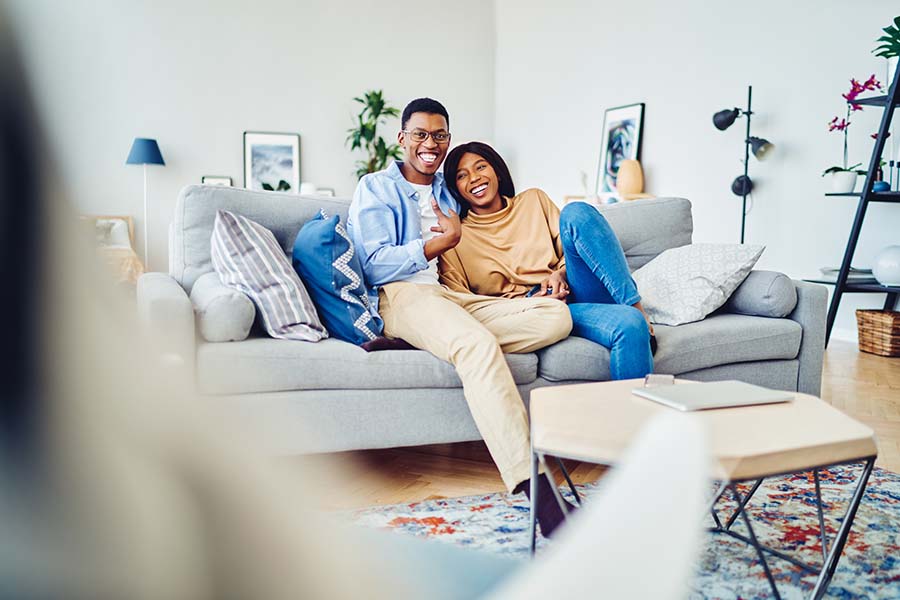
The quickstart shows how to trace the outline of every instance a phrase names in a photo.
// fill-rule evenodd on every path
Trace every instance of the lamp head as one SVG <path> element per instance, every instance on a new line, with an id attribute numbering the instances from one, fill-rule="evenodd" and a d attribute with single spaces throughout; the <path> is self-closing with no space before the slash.
<path id="1" fill-rule="evenodd" d="M 741 175 L 735 178 L 731 186 L 731 189 L 734 194 L 742 197 L 750 194 L 753 188 L 753 182 L 747 175 Z"/>
<path id="2" fill-rule="evenodd" d="M 152 164 L 165 165 L 163 158 L 156 140 L 147 138 L 135 138 L 126 162 L 126 164 Z"/>
<path id="3" fill-rule="evenodd" d="M 723 131 L 729 128 L 740 115 L 740 109 L 736 108 L 732 109 L 725 109 L 714 114 L 713 118 L 713 122 L 716 128 Z"/>
<path id="4" fill-rule="evenodd" d="M 765 160 L 769 154 L 773 151 L 774 145 L 766 139 L 755 137 L 750 137 L 747 141 L 750 145 L 752 154 L 760 161 Z"/>

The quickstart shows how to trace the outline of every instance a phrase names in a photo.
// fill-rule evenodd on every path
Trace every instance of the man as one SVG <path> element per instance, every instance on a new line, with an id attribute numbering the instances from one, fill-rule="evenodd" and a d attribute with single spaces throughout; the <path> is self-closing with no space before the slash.
<path id="1" fill-rule="evenodd" d="M 385 336 L 401 339 L 455 365 L 469 408 L 508 489 L 513 492 L 529 491 L 530 475 L 530 442 L 527 416 L 503 352 L 531 352 L 567 337 L 573 324 L 566 304 L 550 298 L 505 299 L 454 292 L 438 284 L 436 258 L 460 242 L 461 229 L 457 206 L 438 171 L 450 146 L 449 116 L 442 104 L 428 97 L 411 101 L 402 114 L 398 142 L 403 149 L 404 161 L 391 164 L 386 170 L 364 176 L 359 182 L 349 211 L 348 230 L 356 246 L 375 305 L 384 320 Z M 541 475 L 538 515 L 543 533 L 548 536 L 562 520 L 562 512 L 555 501 L 546 476 Z"/>

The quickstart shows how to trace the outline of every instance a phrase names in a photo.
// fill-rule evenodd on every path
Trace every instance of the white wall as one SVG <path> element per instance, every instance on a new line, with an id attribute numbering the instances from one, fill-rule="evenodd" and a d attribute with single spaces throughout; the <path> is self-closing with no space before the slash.
<path id="1" fill-rule="evenodd" d="M 493 135 L 493 69 L 495 34 L 493 7 L 478 0 L 455 0 L 453 10 L 406 0 L 379 2 L 365 0 L 228 2 L 159 0 L 142 2 L 115 0 L 64 2 L 56 0 L 13 0 L 10 5 L 51 141 L 79 209 L 84 213 L 130 214 L 137 218 L 138 247 L 142 247 L 142 168 L 124 165 L 133 137 L 157 138 L 167 166 L 151 168 L 151 269 L 167 270 L 167 229 L 179 189 L 207 174 L 232 176 L 236 185 L 243 185 L 242 132 L 246 130 L 298 132 L 301 136 L 301 178 L 337 190 L 339 195 L 351 195 L 355 185 L 355 157 L 343 144 L 357 107 L 350 99 L 372 88 L 382 88 L 390 102 L 401 109 L 412 98 L 427 95 L 441 100 L 450 111 L 454 135 L 461 139 Z M 395 120 L 385 129 L 386 138 L 393 141 L 400 124 Z M 464 84 L 447 76 L 448 72 L 465 73 Z"/>
<path id="2" fill-rule="evenodd" d="M 875 40 L 898 12 L 895 0 L 870 0 L 866 2 L 757 0 L 751 3 L 649 0 L 639 2 L 537 1 L 497 0 L 496 117 L 494 134 L 520 188 L 540 186 L 557 200 L 582 193 L 579 171 L 596 175 L 604 108 L 639 102 L 646 102 L 642 156 L 649 192 L 659 195 L 677 195 L 692 199 L 696 241 L 737 242 L 740 234 L 740 199 L 730 193 L 730 181 L 741 172 L 743 120 L 724 133 L 714 129 L 710 116 L 720 109 L 746 105 L 747 84 L 753 84 L 753 134 L 775 142 L 777 152 L 763 164 L 751 158 L 750 173 L 757 186 L 747 224 L 747 241 L 768 246 L 758 266 L 782 271 L 799 278 L 814 276 L 822 265 L 839 265 L 856 208 L 855 199 L 824 197 L 823 169 L 842 160 L 841 136 L 827 132 L 826 121 L 845 110 L 840 94 L 848 90 L 850 77 L 884 76 L 884 61 L 871 55 Z M 880 247 L 900 241 L 900 205 L 871 204 L 853 265 L 868 266 Z M 869 108 L 855 116 L 850 143 L 850 161 L 868 163 L 872 142 L 868 135 L 877 130 L 881 109 Z M 845 295 L 836 325 L 836 335 L 855 335 L 854 307 L 882 307 L 884 295 Z"/>
<path id="3" fill-rule="evenodd" d="M 354 186 L 354 157 L 343 143 L 356 106 L 350 99 L 369 88 L 383 88 L 394 106 L 420 95 L 439 97 L 451 112 L 454 141 L 494 140 L 511 165 L 519 187 L 541 186 L 555 198 L 582 193 L 579 171 L 595 176 L 604 108 L 639 101 L 647 103 L 642 156 L 650 193 L 685 196 L 693 200 L 696 241 L 737 241 L 741 201 L 729 192 L 730 181 L 741 171 L 742 122 L 723 133 L 711 127 L 712 112 L 745 103 L 747 83 L 754 84 L 754 134 L 775 141 L 777 153 L 764 164 L 751 159 L 751 175 L 757 184 L 746 240 L 769 246 L 759 265 L 802 277 L 816 274 L 818 266 L 839 264 L 856 205 L 852 200 L 823 197 L 822 169 L 841 160 L 841 136 L 826 131 L 825 122 L 841 111 L 848 78 L 883 73 L 883 63 L 871 55 L 872 42 L 896 12 L 894 1 L 872 0 L 851 7 L 837 0 L 794 2 L 758 0 L 750 5 L 713 6 L 700 1 L 590 2 L 586 1 L 458 0 L 448 9 L 402 0 L 389 3 L 363 0 L 234 2 L 11 0 L 11 7 L 51 140 L 81 212 L 134 215 L 141 246 L 142 168 L 123 165 L 134 136 L 157 137 L 168 165 L 151 168 L 151 269 L 166 269 L 166 230 L 179 188 L 207 174 L 230 175 L 241 186 L 243 130 L 299 131 L 302 140 L 301 177 L 349 196 Z M 854 264 L 866 267 L 880 247 L 899 241 L 900 208 L 878 204 L 871 206 Z M 867 108 L 852 125 L 851 161 L 866 161 L 880 110 Z M 853 307 L 881 305 L 884 297 L 851 295 L 845 299 L 836 327 L 854 334 Z"/>

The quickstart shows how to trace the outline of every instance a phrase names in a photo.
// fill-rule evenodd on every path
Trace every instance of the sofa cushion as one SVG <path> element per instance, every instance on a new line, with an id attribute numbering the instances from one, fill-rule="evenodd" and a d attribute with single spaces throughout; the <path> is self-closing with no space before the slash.
<path id="1" fill-rule="evenodd" d="M 789 319 L 778 319 L 730 314 L 719 314 L 700 321 L 675 327 L 660 325 L 654 326 L 659 348 L 654 360 L 654 373 L 679 374 L 731 363 L 766 360 L 792 359 L 797 357 L 803 330 L 798 323 Z M 539 351 L 539 375 L 551 381 L 576 380 L 609 380 L 609 352 L 605 347 L 581 338 L 571 337 L 554 345 Z"/>
<path id="2" fill-rule="evenodd" d="M 271 231 L 286 255 L 290 254 L 296 236 L 302 225 L 312 218 L 323 208 L 330 214 L 338 214 L 345 221 L 350 200 L 318 197 L 306 197 L 295 194 L 276 192 L 254 191 L 238 188 L 208 185 L 189 185 L 182 189 L 178 198 L 170 231 L 170 275 L 189 292 L 193 284 L 200 275 L 213 270 L 210 254 L 210 241 L 216 216 L 218 210 L 225 210 L 243 215 Z"/>
<path id="3" fill-rule="evenodd" d="M 229 394 L 320 389 L 371 389 L 456 388 L 462 385 L 453 366 L 426 352 L 417 350 L 393 350 L 368 353 L 360 347 L 335 339 L 330 339 L 314 344 L 257 337 L 252 337 L 244 341 L 224 344 L 199 343 L 197 350 L 197 376 L 200 392 L 210 394 Z M 536 380 L 538 359 L 535 354 L 507 354 L 506 359 L 516 383 L 522 386 Z"/>
<path id="4" fill-rule="evenodd" d="M 224 284 L 248 295 L 256 306 L 263 325 L 268 334 L 275 338 L 315 342 L 329 336 L 319 319 L 315 307 L 304 286 L 272 234 L 264 227 L 245 217 L 224 210 L 218 212 L 211 242 L 211 251 L 214 267 Z"/>
<path id="5" fill-rule="evenodd" d="M 633 274 L 641 296 L 642 303 L 652 323 L 676 326 L 701 320 L 724 304 L 739 285 L 743 282 L 764 250 L 764 246 L 737 244 L 694 244 L 665 251 Z"/>
<path id="6" fill-rule="evenodd" d="M 744 281 L 735 291 L 722 309 L 726 312 L 740 314 L 779 318 L 787 316 L 794 310 L 798 299 L 795 285 L 792 280 L 783 273 L 759 270 L 751 272 Z"/>
<path id="7" fill-rule="evenodd" d="M 359 259 L 355 252 L 355 248 L 337 214 L 328 218 L 323 211 L 302 227 L 294 243 L 292 263 L 296 271 L 306 285 L 321 318 L 329 332 L 335 338 L 359 345 L 377 338 L 383 331 L 383 322 L 380 316 L 371 309 Z"/>
<path id="8" fill-rule="evenodd" d="M 192 288 L 190 299 L 194 310 L 197 328 L 201 336 L 209 342 L 219 342 L 240 341 L 247 338 L 253 325 L 256 312 L 253 302 L 247 295 L 223 284 L 216 272 L 210 272 L 200 277 Z"/>
<path id="9" fill-rule="evenodd" d="M 619 240 L 624 252 L 628 266 L 633 271 L 641 267 L 665 250 L 690 244 L 692 240 L 692 226 L 691 203 L 686 199 L 673 197 L 639 200 L 598 206 Z"/>

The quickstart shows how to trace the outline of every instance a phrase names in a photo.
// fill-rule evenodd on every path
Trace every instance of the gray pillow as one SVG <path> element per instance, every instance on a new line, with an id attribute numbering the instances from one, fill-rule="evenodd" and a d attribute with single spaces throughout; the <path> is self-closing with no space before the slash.
<path id="1" fill-rule="evenodd" d="M 211 257 L 213 265 L 223 283 L 249 296 L 259 312 L 262 323 L 268 334 L 274 338 L 316 342 L 329 336 L 321 322 L 309 294 L 293 268 L 289 259 L 272 233 L 266 228 L 251 220 L 228 211 L 218 210 L 216 216 L 211 243 Z"/>
<path id="2" fill-rule="evenodd" d="M 797 303 L 797 293 L 793 281 L 783 273 L 759 270 L 755 270 L 750 272 L 746 279 L 736 290 L 723 308 L 726 312 L 757 316 L 780 318 L 785 317 L 793 311 Z"/>
<path id="3" fill-rule="evenodd" d="M 241 341 L 247 338 L 254 322 L 256 311 L 252 301 L 247 295 L 223 284 L 214 270 L 198 278 L 191 291 L 190 297 L 194 310 L 198 331 L 206 341 L 215 342 Z"/>

